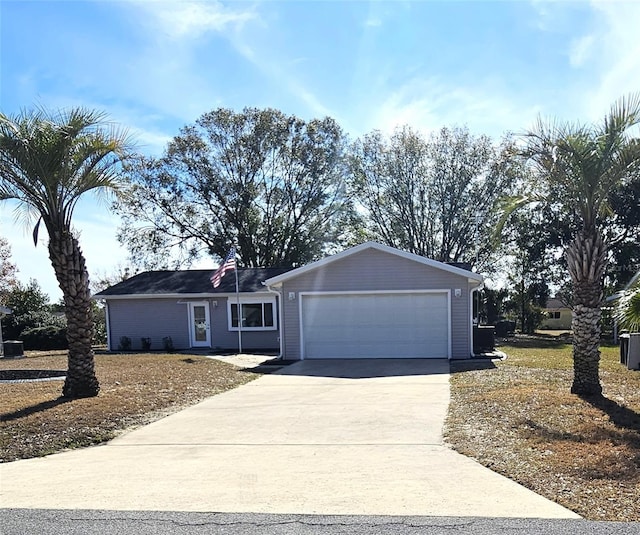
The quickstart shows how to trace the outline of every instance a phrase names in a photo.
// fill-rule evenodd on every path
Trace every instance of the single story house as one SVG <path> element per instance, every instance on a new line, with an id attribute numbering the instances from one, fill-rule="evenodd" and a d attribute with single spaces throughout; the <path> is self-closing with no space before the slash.
<path id="1" fill-rule="evenodd" d="M 547 305 L 543 310 L 544 318 L 541 324 L 541 329 L 560 330 L 570 330 L 572 325 L 572 312 L 570 308 L 559 299 L 554 297 L 547 300 Z"/>
<path id="2" fill-rule="evenodd" d="M 120 349 L 124 336 L 130 340 L 132 350 L 143 349 L 143 339 L 149 339 L 151 350 L 163 349 L 168 338 L 175 349 L 199 348 L 238 349 L 238 295 L 242 312 L 242 349 L 278 351 L 279 345 L 277 295 L 267 289 L 263 284 L 266 279 L 284 273 L 288 269 L 274 268 L 239 268 L 238 273 L 238 294 L 236 294 L 235 274 L 231 271 L 223 277 L 219 286 L 214 288 L 210 279 L 214 270 L 153 271 L 138 274 L 100 292 L 92 297 L 97 300 L 104 300 L 106 308 L 107 345 L 109 350 L 114 351 Z"/>
<path id="3" fill-rule="evenodd" d="M 239 269 L 243 348 L 278 349 L 283 359 L 351 358 L 437 358 L 464 359 L 472 356 L 472 293 L 482 287 L 482 276 L 460 266 L 445 264 L 374 242 L 368 242 L 296 269 Z M 117 349 L 118 337 L 129 336 L 134 343 L 142 337 L 152 337 L 152 348 L 160 349 L 162 337 L 171 336 L 176 348 L 203 347 L 237 350 L 238 324 L 234 274 L 229 272 L 215 290 L 209 280 L 212 271 L 143 272 L 98 294 L 94 298 L 106 300 L 110 349 Z"/>

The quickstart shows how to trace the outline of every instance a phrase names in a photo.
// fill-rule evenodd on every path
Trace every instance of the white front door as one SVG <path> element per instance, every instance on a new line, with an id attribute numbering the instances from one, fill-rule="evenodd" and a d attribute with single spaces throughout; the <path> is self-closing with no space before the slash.
<path id="1" fill-rule="evenodd" d="M 189 315 L 191 347 L 211 347 L 211 336 L 209 310 L 209 304 L 206 302 L 191 302 L 189 305 Z"/>

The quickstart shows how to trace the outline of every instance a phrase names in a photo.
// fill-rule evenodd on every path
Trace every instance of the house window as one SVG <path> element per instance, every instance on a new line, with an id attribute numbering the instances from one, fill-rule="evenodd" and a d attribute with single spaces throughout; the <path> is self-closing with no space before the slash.
<path id="1" fill-rule="evenodd" d="M 242 330 L 276 330 L 275 317 L 275 300 L 271 300 L 260 302 L 240 302 L 242 313 Z M 238 303 L 229 303 L 229 330 L 238 330 Z"/>
<path id="2" fill-rule="evenodd" d="M 548 318 L 551 319 L 560 319 L 561 314 L 560 311 L 551 311 L 549 312 L 548 313 Z"/>

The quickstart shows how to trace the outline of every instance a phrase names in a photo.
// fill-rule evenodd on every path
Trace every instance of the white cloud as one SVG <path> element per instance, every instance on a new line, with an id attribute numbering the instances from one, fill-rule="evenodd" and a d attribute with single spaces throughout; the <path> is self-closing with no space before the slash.
<path id="1" fill-rule="evenodd" d="M 175 39 L 181 39 L 185 38 L 194 39 L 208 32 L 220 32 L 230 28 L 236 28 L 256 17 L 252 9 L 238 10 L 229 8 L 216 1 L 202 2 L 179 1 L 177 2 L 140 2 L 139 6 L 145 9 L 155 20 L 160 25 L 162 33 Z"/>
<path id="2" fill-rule="evenodd" d="M 585 121 L 599 121 L 609 110 L 612 103 L 623 95 L 640 90 L 640 40 L 638 40 L 638 26 L 640 19 L 640 2 L 630 1 L 592 0 L 589 4 L 579 6 L 590 8 L 590 19 L 585 18 L 590 25 L 582 35 L 576 36 L 571 42 L 567 54 L 570 66 L 576 70 L 576 76 L 580 76 L 581 85 L 573 87 L 575 109 L 578 117 Z M 574 27 L 570 21 L 564 20 L 564 31 L 571 31 Z M 552 3 L 558 7 L 565 7 L 561 4 Z"/>
<path id="3" fill-rule="evenodd" d="M 498 139 L 509 130 L 516 128 L 524 130 L 531 124 L 540 111 L 540 106 L 533 104 L 523 105 L 497 85 L 492 85 L 488 82 L 484 85 L 478 83 L 472 87 L 466 86 L 452 86 L 439 79 L 425 79 L 415 78 L 389 94 L 378 103 L 369 103 L 369 108 L 378 110 L 368 118 L 366 129 L 378 129 L 388 133 L 392 132 L 396 127 L 409 124 L 426 134 L 439 129 L 444 126 L 468 126 L 471 131 L 477 134 L 486 134 Z"/>
<path id="4" fill-rule="evenodd" d="M 253 65 L 253 66 L 270 80 L 279 84 L 287 92 L 306 105 L 315 116 L 330 116 L 338 120 L 340 120 L 329 108 L 325 106 L 317 96 L 300 82 L 296 74 L 291 72 L 283 67 L 292 67 L 300 63 L 300 58 L 289 61 L 283 61 L 271 54 L 265 54 L 264 51 L 251 46 L 237 34 L 231 41 L 238 53 Z"/>
<path id="5" fill-rule="evenodd" d="M 595 0 L 591 4 L 596 13 L 598 24 L 597 28 L 592 35 L 582 38 L 594 41 L 589 46 L 589 55 L 583 58 L 593 65 L 594 71 L 593 84 L 577 97 L 582 99 L 585 116 L 592 120 L 599 120 L 607 113 L 611 104 L 620 97 L 628 93 L 640 91 L 640 41 L 637 36 L 640 22 L 640 2 Z"/>
<path id="6" fill-rule="evenodd" d="M 574 69 L 567 85 L 556 88 L 559 95 L 563 92 L 570 96 L 562 108 L 554 109 L 551 101 L 544 107 L 563 120 L 598 121 L 607 113 L 612 103 L 623 95 L 640 90 L 640 42 L 638 35 L 640 16 L 640 2 L 632 0 L 592 0 L 588 2 L 568 2 L 560 0 L 532 0 L 530 4 L 537 14 L 530 23 L 553 38 L 568 36 L 569 42 L 566 54 L 568 61 L 567 69 Z"/>
<path id="7" fill-rule="evenodd" d="M 575 67 L 579 67 L 583 65 L 591 58 L 596 38 L 593 34 L 590 34 L 573 41 L 572 43 L 569 57 L 571 66 Z"/>

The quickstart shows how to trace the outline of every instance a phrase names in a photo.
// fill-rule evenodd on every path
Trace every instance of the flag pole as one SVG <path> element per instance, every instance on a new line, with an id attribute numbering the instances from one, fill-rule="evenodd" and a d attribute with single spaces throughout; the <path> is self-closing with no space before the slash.
<path id="1" fill-rule="evenodd" d="M 238 273 L 237 261 L 236 261 L 234 270 L 235 274 L 236 296 L 238 316 L 238 332 L 239 352 L 241 355 L 242 351 L 242 311 L 241 307 L 239 290 Z M 235 260 L 235 247 L 234 250 L 234 262 Z"/>

